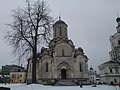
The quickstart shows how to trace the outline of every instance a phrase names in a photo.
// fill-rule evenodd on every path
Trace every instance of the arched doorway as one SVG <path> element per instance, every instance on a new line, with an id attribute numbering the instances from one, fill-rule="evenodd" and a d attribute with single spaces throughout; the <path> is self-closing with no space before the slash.
<path id="1" fill-rule="evenodd" d="M 62 68 L 64 69 L 61 69 L 61 77 L 62 79 L 66 79 L 67 78 L 66 75 L 66 69 Z"/>

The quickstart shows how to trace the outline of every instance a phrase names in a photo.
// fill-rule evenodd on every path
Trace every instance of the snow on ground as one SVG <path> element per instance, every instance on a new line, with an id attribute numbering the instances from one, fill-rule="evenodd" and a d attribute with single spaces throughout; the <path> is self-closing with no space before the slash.
<path id="1" fill-rule="evenodd" d="M 0 87 L 10 87 L 11 89 L 12 90 L 120 90 L 119 87 L 111 86 L 106 86 L 108 85 L 104 86 L 106 85 L 100 85 L 96 87 L 88 86 L 83 86 L 83 88 L 81 88 L 78 86 L 46 86 L 38 84 L 33 84 L 29 85 L 23 84 L 9 84 L 3 85 L 5 84 L 0 84 Z"/>

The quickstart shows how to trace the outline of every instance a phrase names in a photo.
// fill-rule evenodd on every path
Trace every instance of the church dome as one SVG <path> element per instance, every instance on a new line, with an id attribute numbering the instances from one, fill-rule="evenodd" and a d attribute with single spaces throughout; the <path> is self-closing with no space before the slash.
<path id="1" fill-rule="evenodd" d="M 93 70 L 92 66 L 91 68 L 90 66 L 90 70 Z"/>
<path id="2" fill-rule="evenodd" d="M 78 50 L 83 53 L 84 53 L 83 49 L 80 47 L 79 46 Z"/>
<path id="3" fill-rule="evenodd" d="M 116 20 L 118 23 L 120 21 L 120 17 L 119 16 Z"/>
<path id="4" fill-rule="evenodd" d="M 59 20 L 55 22 L 55 24 L 53 26 L 61 24 L 63 24 L 67 26 L 67 25 L 64 21 L 63 22 L 59 16 Z"/>

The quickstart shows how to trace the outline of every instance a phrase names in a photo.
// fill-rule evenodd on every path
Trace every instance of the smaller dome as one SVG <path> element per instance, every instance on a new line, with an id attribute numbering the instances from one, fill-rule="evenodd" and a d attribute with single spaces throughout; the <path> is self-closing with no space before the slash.
<path id="1" fill-rule="evenodd" d="M 83 53 L 84 53 L 83 49 L 80 47 L 79 46 L 78 50 Z"/>
<path id="2" fill-rule="evenodd" d="M 120 17 L 119 16 L 116 20 L 118 23 L 120 21 Z"/>
<path id="3" fill-rule="evenodd" d="M 90 66 L 90 70 L 93 70 L 92 66 L 91 68 Z"/>
<path id="4" fill-rule="evenodd" d="M 60 24 L 65 24 L 67 27 L 67 25 L 64 21 L 63 22 L 59 16 L 59 20 L 55 22 L 55 24 L 53 26 Z"/>

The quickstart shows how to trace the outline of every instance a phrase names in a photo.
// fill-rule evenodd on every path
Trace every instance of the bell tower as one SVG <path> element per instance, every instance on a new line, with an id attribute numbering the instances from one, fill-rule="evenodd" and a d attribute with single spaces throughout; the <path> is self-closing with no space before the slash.
<path id="1" fill-rule="evenodd" d="M 55 23 L 53 26 L 53 38 L 59 38 L 57 37 L 62 38 L 68 38 L 67 28 L 68 26 L 65 22 L 61 20 L 61 17 L 58 18 L 60 19 L 56 22 Z"/>

